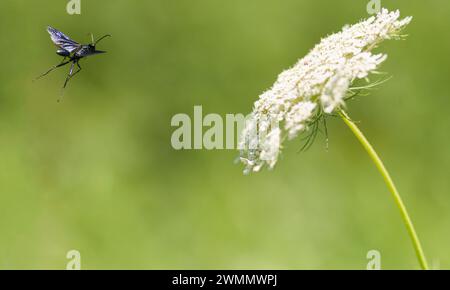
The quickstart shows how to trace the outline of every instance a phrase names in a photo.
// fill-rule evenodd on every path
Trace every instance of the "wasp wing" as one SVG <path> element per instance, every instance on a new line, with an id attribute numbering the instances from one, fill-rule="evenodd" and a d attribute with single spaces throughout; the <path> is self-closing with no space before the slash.
<path id="1" fill-rule="evenodd" d="M 78 49 L 80 46 L 80 44 L 70 39 L 67 35 L 49 26 L 48 25 L 47 30 L 51 37 L 51 39 L 55 45 L 71 53 Z"/>

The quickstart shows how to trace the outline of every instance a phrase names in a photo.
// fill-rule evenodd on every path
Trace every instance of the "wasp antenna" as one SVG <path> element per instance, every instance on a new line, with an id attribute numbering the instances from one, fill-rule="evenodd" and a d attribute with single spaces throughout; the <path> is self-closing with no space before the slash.
<path id="1" fill-rule="evenodd" d="M 89 33 L 89 34 L 91 38 L 91 42 L 93 45 L 95 41 L 94 38 L 93 33 Z"/>
<path id="2" fill-rule="evenodd" d="M 96 41 L 95 40 L 94 46 L 103 39 L 107 37 L 111 37 L 111 35 L 107 34 L 103 36 Z"/>

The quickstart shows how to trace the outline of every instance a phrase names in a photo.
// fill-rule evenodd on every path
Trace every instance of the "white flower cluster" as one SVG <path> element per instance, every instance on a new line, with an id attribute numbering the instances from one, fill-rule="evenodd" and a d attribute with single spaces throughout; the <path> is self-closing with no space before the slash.
<path id="1" fill-rule="evenodd" d="M 354 80 L 366 78 L 370 72 L 374 71 L 386 58 L 386 54 L 372 54 L 371 50 L 384 40 L 396 37 L 403 28 L 412 20 L 410 16 L 399 21 L 400 15 L 399 11 L 390 12 L 384 8 L 379 14 L 352 26 L 346 26 L 339 32 L 325 38 L 307 55 L 291 68 L 281 73 L 272 88 L 261 95 L 254 105 L 254 109 L 242 133 L 240 146 L 241 150 L 241 160 L 246 166 L 245 173 L 257 172 L 266 164 L 271 168 L 276 164 L 280 150 L 281 144 L 285 136 L 291 139 L 308 129 L 308 123 L 320 112 L 330 114 L 343 105 L 348 90 Z"/>

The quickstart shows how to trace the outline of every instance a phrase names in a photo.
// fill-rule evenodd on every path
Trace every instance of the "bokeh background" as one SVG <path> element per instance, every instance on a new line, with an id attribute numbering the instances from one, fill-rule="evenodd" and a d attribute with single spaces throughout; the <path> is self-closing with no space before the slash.
<path id="1" fill-rule="evenodd" d="M 80 250 L 83 269 L 366 269 L 366 252 L 373 249 L 381 251 L 383 269 L 418 269 L 418 264 L 398 211 L 380 176 L 359 143 L 339 119 L 329 119 L 329 149 L 322 134 L 309 151 L 297 153 L 303 143 L 298 139 L 288 143 L 275 170 L 244 177 L 241 165 L 233 163 L 239 152 L 228 150 L 175 151 L 171 146 L 171 117 L 177 113 L 193 114 L 193 105 L 202 105 L 204 113 L 249 113 L 258 95 L 271 86 L 278 74 L 308 52 L 321 38 L 367 16 L 366 1 L 226 0 L 82 1 L 82 15 L 72 16 L 65 12 L 66 1 L 2 0 L 0 4 L 1 65 L 0 76 L 0 269 L 65 269 L 66 253 L 72 249 Z M 449 94 L 450 52 L 449 26 L 450 3 L 440 0 L 420 1 L 382 0 L 383 6 L 414 16 L 406 40 L 386 42 L 379 49 L 390 56 L 381 69 L 394 77 L 367 96 L 358 98 L 348 104 L 349 111 L 379 152 L 393 176 L 414 221 L 430 263 L 435 268 L 450 269 L 450 134 Z M 69 83 L 63 102 L 56 103 L 68 66 L 37 82 L 31 79 L 60 61 L 45 29 L 47 25 L 52 25 L 80 42 L 89 42 L 89 31 L 98 36 L 109 33 L 114 36 L 98 45 L 109 53 L 82 61 L 83 71 Z"/>

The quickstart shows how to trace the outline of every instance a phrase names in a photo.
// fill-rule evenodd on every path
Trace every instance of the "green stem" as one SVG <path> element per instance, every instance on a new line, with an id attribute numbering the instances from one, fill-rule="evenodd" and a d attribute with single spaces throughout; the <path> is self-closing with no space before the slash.
<path id="1" fill-rule="evenodd" d="M 409 234 L 411 239 L 418 259 L 421 267 L 424 270 L 429 270 L 428 265 L 421 244 L 405 206 L 389 174 L 381 160 L 374 149 L 356 125 L 348 116 L 344 111 L 340 111 L 339 114 L 343 120 L 360 142 L 367 152 L 375 164 L 378 170 L 381 174 L 391 193 L 400 212 Z"/>

